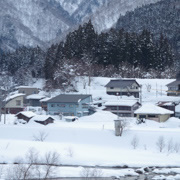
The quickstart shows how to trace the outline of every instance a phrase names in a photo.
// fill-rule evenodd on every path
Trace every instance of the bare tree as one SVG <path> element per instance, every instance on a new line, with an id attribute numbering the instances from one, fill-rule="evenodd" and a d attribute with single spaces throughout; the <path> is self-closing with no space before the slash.
<path id="1" fill-rule="evenodd" d="M 152 91 L 151 90 L 151 85 L 150 84 L 146 84 L 147 93 L 148 92 Z"/>
<path id="2" fill-rule="evenodd" d="M 131 144 L 134 150 L 135 149 L 137 148 L 139 144 L 139 140 L 137 136 L 135 135 L 132 140 L 131 143 Z"/>
<path id="3" fill-rule="evenodd" d="M 46 180 L 47 179 L 51 176 L 53 176 L 55 169 L 59 163 L 59 159 L 60 155 L 56 152 L 47 152 L 41 159 L 39 156 L 39 152 L 32 148 L 27 152 L 27 153 L 24 159 L 20 158 L 18 158 L 16 159 L 14 164 L 8 169 L 8 173 L 6 177 L 7 180 L 13 180 L 17 179 L 17 180 L 21 179 L 24 180 L 37 178 Z"/>
<path id="4" fill-rule="evenodd" d="M 39 131 L 38 134 L 34 135 L 33 136 L 33 140 L 36 141 L 41 141 L 41 142 L 45 141 L 48 136 L 48 135 L 49 134 L 44 131 Z"/>
<path id="5" fill-rule="evenodd" d="M 122 136 L 122 134 L 126 127 L 127 128 L 129 124 L 129 122 L 124 118 L 119 119 L 119 118 L 118 116 L 118 120 L 115 120 L 115 135 L 118 136 Z"/>
<path id="6" fill-rule="evenodd" d="M 36 166 L 39 162 L 39 155 L 38 150 L 37 152 L 34 148 L 30 148 L 32 149 L 29 149 L 25 157 L 25 159 L 19 158 L 16 159 L 14 165 L 8 169 L 8 173 L 6 179 L 21 179 L 25 180 L 30 179 L 35 177 L 35 171 L 37 167 Z"/>
<path id="7" fill-rule="evenodd" d="M 1 72 L 0 83 L 0 121 L 1 123 L 2 108 L 4 112 L 4 124 L 6 124 L 6 99 L 7 97 L 14 87 L 14 83 L 13 83 L 12 79 L 8 73 L 9 72 Z"/>
<path id="8" fill-rule="evenodd" d="M 0 179 L 1 179 L 4 169 L 3 165 L 0 165 Z"/>
<path id="9" fill-rule="evenodd" d="M 10 180 L 19 179 L 17 180 L 23 179 L 23 175 L 25 174 L 23 174 L 25 166 L 23 163 L 19 162 L 20 163 L 12 165 L 7 169 L 6 173 L 7 172 L 6 176 L 5 177 L 6 180 Z"/>
<path id="10" fill-rule="evenodd" d="M 49 178 L 51 176 L 52 176 L 55 170 L 55 167 L 60 164 L 60 155 L 56 152 L 49 152 L 45 154 L 45 157 L 43 161 L 44 165 L 43 167 L 45 172 L 44 178 L 43 179 L 45 180 Z"/>
<path id="11" fill-rule="evenodd" d="M 91 169 L 89 168 L 85 168 L 87 167 L 83 168 L 80 172 L 80 176 L 84 178 L 86 180 L 88 180 L 91 176 Z"/>
<path id="12" fill-rule="evenodd" d="M 173 138 L 169 139 L 167 146 L 167 150 L 168 154 L 172 152 L 174 147 L 173 139 L 171 139 Z"/>
<path id="13" fill-rule="evenodd" d="M 89 76 L 88 77 L 88 86 L 90 86 L 93 79 L 92 77 L 93 75 L 93 65 L 95 61 L 92 54 L 91 53 L 87 53 L 83 55 L 82 60 L 84 64 L 84 69 L 86 73 L 85 75 Z"/>
<path id="14" fill-rule="evenodd" d="M 148 145 L 144 144 L 144 150 L 147 150 L 147 146 Z"/>
<path id="15" fill-rule="evenodd" d="M 156 143 L 157 149 L 158 147 L 159 152 L 162 152 L 166 145 L 165 146 L 165 141 L 163 136 L 160 136 L 157 141 Z"/>
<path id="16" fill-rule="evenodd" d="M 67 148 L 67 156 L 72 157 L 73 157 L 74 153 L 73 148 L 71 146 Z"/>
<path id="17" fill-rule="evenodd" d="M 180 144 L 179 143 L 175 143 L 174 146 L 174 150 L 177 154 L 180 150 Z"/>
<path id="18" fill-rule="evenodd" d="M 73 64 L 70 60 L 66 59 L 64 59 L 56 68 L 53 75 L 53 81 L 54 85 L 53 83 L 54 88 L 61 88 L 61 90 L 68 91 L 66 90 L 70 91 L 68 90 L 76 91 L 76 85 L 75 81 L 76 73 L 75 68 Z"/>
<path id="19" fill-rule="evenodd" d="M 103 173 L 101 169 L 97 168 L 93 168 L 91 172 L 91 177 L 96 180 L 97 179 L 103 176 Z"/>
<path id="20" fill-rule="evenodd" d="M 103 173 L 101 169 L 95 168 L 90 168 L 87 167 L 83 168 L 80 172 L 80 176 L 84 178 L 85 180 L 92 179 L 97 179 L 103 176 Z"/>
<path id="21" fill-rule="evenodd" d="M 31 148 L 27 153 L 25 159 L 27 162 L 26 161 L 27 165 L 25 169 L 24 167 L 23 178 L 24 179 L 29 179 L 27 178 L 32 177 L 32 169 L 34 168 L 33 166 L 39 163 L 39 157 L 38 159 L 39 154 L 35 149 Z"/>

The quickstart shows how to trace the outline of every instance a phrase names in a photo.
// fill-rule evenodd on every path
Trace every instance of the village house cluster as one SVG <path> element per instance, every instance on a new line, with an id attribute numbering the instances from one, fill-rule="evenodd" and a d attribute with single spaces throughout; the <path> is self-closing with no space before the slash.
<path id="1" fill-rule="evenodd" d="M 54 122 L 54 115 L 58 115 L 61 120 L 63 116 L 68 121 L 73 121 L 80 117 L 87 116 L 93 114 L 99 108 L 104 111 L 109 111 L 115 114 L 120 117 L 137 117 L 137 119 L 148 119 L 153 120 L 159 122 L 163 122 L 167 120 L 173 116 L 180 117 L 180 113 L 176 111 L 176 107 L 179 103 L 179 101 L 160 101 L 156 104 L 142 103 L 142 88 L 135 79 L 113 79 L 105 85 L 107 95 L 119 97 L 119 99 L 115 101 L 103 101 L 101 98 L 95 101 L 94 102 L 91 94 L 61 94 L 54 97 L 47 97 L 40 92 L 42 92 L 39 88 L 27 86 L 22 86 L 16 87 L 15 92 L 11 92 L 2 102 L 2 113 L 16 114 L 17 119 L 23 123 L 28 123 L 29 121 L 33 121 L 41 124 L 46 125 Z M 177 80 L 167 85 L 168 89 L 167 96 L 180 96 L 180 80 Z M 135 99 L 123 99 L 122 96 L 131 96 Z"/>

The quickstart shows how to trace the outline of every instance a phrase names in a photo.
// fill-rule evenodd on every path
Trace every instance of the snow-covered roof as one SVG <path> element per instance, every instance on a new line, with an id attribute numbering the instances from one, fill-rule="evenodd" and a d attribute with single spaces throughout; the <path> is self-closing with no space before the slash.
<path id="1" fill-rule="evenodd" d="M 87 95 L 83 94 L 61 94 L 57 96 L 53 98 L 52 98 L 46 102 L 51 103 L 78 103 L 82 100 L 87 98 L 91 96 L 92 95 L 86 94 Z"/>
<path id="2" fill-rule="evenodd" d="M 34 94 L 27 96 L 26 99 L 34 99 L 39 100 L 45 98 L 45 96 L 37 94 Z"/>
<path id="3" fill-rule="evenodd" d="M 175 106 L 175 103 L 173 102 L 158 102 L 157 105 L 162 106 Z"/>
<path id="4" fill-rule="evenodd" d="M 64 116 L 65 119 L 71 119 L 71 120 L 75 118 L 79 118 L 75 116 Z"/>
<path id="5" fill-rule="evenodd" d="M 166 85 L 166 86 L 170 87 L 174 86 L 178 86 L 180 84 L 180 80 L 176 80 L 172 82 Z"/>
<path id="6" fill-rule="evenodd" d="M 44 121 L 48 119 L 50 116 L 53 120 L 54 118 L 52 116 L 48 115 L 37 115 L 33 117 L 29 120 L 34 121 Z"/>
<path id="7" fill-rule="evenodd" d="M 21 114 L 29 118 L 30 118 L 36 115 L 36 114 L 31 111 L 22 111 L 18 113 L 17 112 L 16 116 L 20 114 Z"/>
<path id="8" fill-rule="evenodd" d="M 50 97 L 48 97 L 41 99 L 40 102 L 45 102 L 51 99 Z"/>
<path id="9" fill-rule="evenodd" d="M 140 86 L 135 79 L 112 79 L 114 80 L 110 80 L 110 82 L 104 87 L 117 87 L 126 88 L 132 86 L 133 83 L 135 83 L 139 86 Z"/>
<path id="10" fill-rule="evenodd" d="M 38 89 L 40 88 L 29 86 L 17 86 L 16 89 L 24 88 L 22 89 L 26 88 L 27 89 L 32 89 L 37 88 Z"/>
<path id="11" fill-rule="evenodd" d="M 143 107 L 141 107 L 134 112 L 136 114 L 158 114 L 156 115 L 161 114 L 174 114 L 174 112 L 166 109 L 164 108 L 162 108 L 153 104 L 148 103 L 143 105 L 141 106 Z"/>
<path id="12" fill-rule="evenodd" d="M 26 94 L 20 93 L 16 93 L 18 94 L 15 94 L 8 96 L 3 100 L 5 101 L 9 101 L 15 98 L 20 96 L 24 96 Z"/>
<path id="13" fill-rule="evenodd" d="M 109 101 L 104 104 L 106 106 L 132 106 L 138 102 L 136 101 L 124 100 L 121 100 L 117 101 Z"/>

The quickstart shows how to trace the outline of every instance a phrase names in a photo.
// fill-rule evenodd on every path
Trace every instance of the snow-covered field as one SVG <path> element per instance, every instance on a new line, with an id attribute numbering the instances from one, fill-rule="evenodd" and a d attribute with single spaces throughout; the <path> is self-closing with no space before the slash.
<path id="1" fill-rule="evenodd" d="M 15 125 L 13 123 L 16 118 L 12 115 L 7 115 L 7 123 L 3 125 L 3 120 L 0 124 L 0 163 L 14 163 L 18 157 L 24 158 L 29 149 L 32 148 L 36 149 L 42 156 L 49 151 L 57 151 L 60 155 L 60 163 L 66 165 L 111 166 L 122 166 L 126 165 L 130 167 L 159 166 L 180 166 L 180 119 L 174 118 L 170 118 L 166 123 L 159 123 L 148 120 L 143 124 L 137 125 L 135 118 L 127 118 L 128 126 L 121 137 L 116 137 L 114 130 L 114 120 L 117 119 L 116 115 L 109 112 L 98 110 L 96 113 L 90 116 L 83 117 L 74 122 L 67 122 L 64 120 L 60 120 L 57 115 L 55 123 L 45 126 L 31 122 L 25 125 L 21 124 Z M 167 97 L 166 94 L 167 87 L 165 85 L 173 81 L 174 80 L 161 80 L 156 79 L 152 80 L 142 79 L 137 79 L 138 83 L 142 85 L 143 97 L 143 102 L 152 102 L 154 103 L 161 100 L 174 100 L 179 101 L 180 97 Z M 93 98 L 102 97 L 102 99 L 106 101 L 114 99 L 115 100 L 119 100 L 115 97 L 106 95 L 104 85 L 109 82 L 109 78 L 94 78 L 92 86 L 85 89 L 82 88 L 82 85 L 79 81 L 78 88 L 80 93 L 89 93 L 93 95 Z M 39 141 L 35 141 L 35 137 L 39 136 L 40 131 L 48 135 L 43 142 Z M 157 144 L 160 138 L 160 137 L 164 139 L 165 145 L 161 153 Z M 73 171 L 65 169 L 59 174 L 62 176 L 71 176 Z M 112 171 L 108 176 L 116 175 L 117 172 Z M 137 143 L 137 147 L 132 146 L 134 139 Z M 150 92 L 146 91 L 149 84 L 151 87 Z"/>

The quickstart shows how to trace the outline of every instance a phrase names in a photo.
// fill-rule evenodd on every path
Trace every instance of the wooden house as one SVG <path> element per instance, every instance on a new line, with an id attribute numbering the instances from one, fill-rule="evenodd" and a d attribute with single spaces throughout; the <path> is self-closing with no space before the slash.
<path id="1" fill-rule="evenodd" d="M 65 116 L 77 116 L 79 117 L 89 115 L 90 113 L 89 108 L 90 110 L 90 104 L 92 100 L 92 96 L 90 95 L 72 94 L 62 94 L 60 95 L 59 95 L 46 101 L 47 105 L 47 110 L 49 114 L 53 115 L 57 115 L 61 114 Z"/>
<path id="2" fill-rule="evenodd" d="M 15 88 L 18 90 L 18 93 L 23 93 L 24 95 L 23 103 L 26 105 L 27 104 L 27 100 L 26 97 L 33 94 L 38 94 L 40 89 L 35 87 L 29 86 L 19 86 Z"/>
<path id="3" fill-rule="evenodd" d="M 27 122 L 28 123 L 30 119 L 36 115 L 36 114 L 31 111 L 22 111 L 16 114 L 17 119 L 21 120 L 19 119 L 21 119 Z"/>
<path id="4" fill-rule="evenodd" d="M 103 105 L 105 105 L 105 109 L 103 110 L 109 111 L 115 114 L 116 114 L 121 117 L 134 117 L 134 111 L 138 109 L 141 105 L 140 103 L 136 101 L 126 100 L 121 100 L 112 102 L 107 102 Z"/>
<path id="5" fill-rule="evenodd" d="M 44 99 L 45 97 L 45 96 L 37 94 L 33 94 L 31 95 L 30 95 L 26 97 L 27 103 L 26 105 L 29 106 L 38 107 L 36 106 L 41 106 L 41 104 L 40 100 Z"/>
<path id="6" fill-rule="evenodd" d="M 177 80 L 170 83 L 166 85 L 168 88 L 167 92 L 167 96 L 180 96 L 180 79 L 177 79 Z"/>
<path id="7" fill-rule="evenodd" d="M 47 125 L 51 123 L 54 123 L 54 118 L 48 115 L 37 115 L 33 117 L 29 120 L 32 122 L 33 121 L 40 124 L 45 125 Z"/>
<path id="8" fill-rule="evenodd" d="M 175 115 L 175 111 L 176 103 L 171 101 L 161 101 L 159 102 L 155 105 L 159 105 L 158 106 L 166 109 L 174 112 Z"/>
<path id="9" fill-rule="evenodd" d="M 110 95 L 125 96 L 134 96 L 135 98 L 139 98 L 140 94 L 140 86 L 135 79 L 114 79 L 116 80 L 112 80 L 105 86 L 106 88 L 106 93 Z"/>
<path id="10" fill-rule="evenodd" d="M 174 112 L 160 107 L 156 105 L 148 103 L 149 104 L 145 104 L 134 112 L 137 116 L 137 119 L 146 119 L 153 120 L 159 122 L 164 122 L 168 120 L 171 116 L 172 114 L 173 116 Z"/>
<path id="11" fill-rule="evenodd" d="M 17 114 L 18 112 L 23 111 L 24 106 L 23 101 L 24 94 L 20 93 L 16 94 L 10 95 L 8 97 L 3 100 L 5 101 L 3 101 L 5 105 L 3 106 L 2 110 L 3 114 L 4 112 L 13 114 Z"/>

